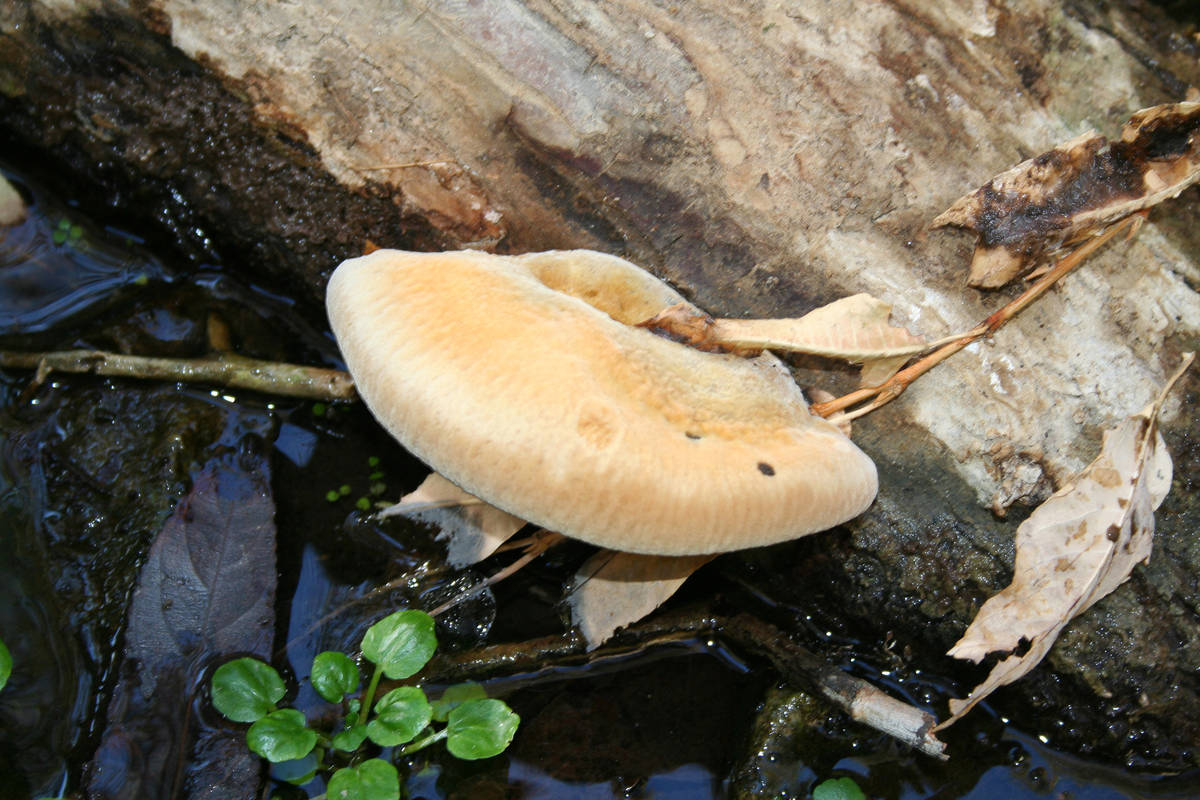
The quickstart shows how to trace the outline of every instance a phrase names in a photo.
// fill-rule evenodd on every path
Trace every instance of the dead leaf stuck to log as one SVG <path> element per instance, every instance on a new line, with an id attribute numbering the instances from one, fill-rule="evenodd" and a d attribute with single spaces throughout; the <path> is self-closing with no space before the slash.
<path id="1" fill-rule="evenodd" d="M 989 653 L 1014 651 L 1023 640 L 1031 643 L 1027 652 L 1002 659 L 965 700 L 950 700 L 951 717 L 938 727 L 943 728 L 957 721 L 991 692 L 1024 676 L 1043 659 L 1066 624 L 1125 581 L 1136 564 L 1149 559 L 1154 528 L 1154 512 L 1170 490 L 1172 462 L 1157 430 L 1157 417 L 1168 392 L 1192 362 L 1192 355 L 1187 353 L 1183 364 L 1152 404 L 1105 434 L 1101 453 L 1073 483 L 1064 487 L 1034 511 L 1018 529 L 1013 582 L 998 594 L 987 600 L 961 639 L 948 652 L 952 656 L 977 662 Z"/>
<path id="2" fill-rule="evenodd" d="M 486 558 L 528 523 L 521 519 L 493 506 L 466 492 L 436 472 L 430 474 L 417 489 L 380 513 L 381 517 L 402 515 L 415 518 L 437 526 L 441 532 L 437 538 L 446 540 L 448 549 L 447 561 L 451 566 L 462 567 L 474 564 Z"/>
<path id="3" fill-rule="evenodd" d="M 840 299 L 798 318 L 749 320 L 717 319 L 692 311 L 685 305 L 672 306 L 638 325 L 701 350 L 751 355 L 766 350 L 793 352 L 838 359 L 863 365 L 862 380 L 863 385 L 875 385 L 886 381 L 912 356 L 927 350 L 928 344 L 905 329 L 890 323 L 891 305 L 865 293 Z"/>
<path id="4" fill-rule="evenodd" d="M 1085 133 L 999 175 L 976 191 L 961 198 L 932 222 L 934 227 L 952 225 L 971 229 L 980 234 L 967 281 L 972 287 L 995 288 L 1032 269 L 1039 261 L 1054 257 L 1061 248 L 1100 233 L 1123 218 L 1174 197 L 1200 179 L 1200 102 L 1160 105 L 1136 112 L 1125 126 L 1119 141 L 1111 142 L 1094 132 Z"/>
<path id="5" fill-rule="evenodd" d="M 713 559 L 715 555 L 669 557 L 644 555 L 602 550 L 588 559 L 576 573 L 566 597 L 573 626 L 578 627 L 585 638 L 588 650 L 592 650 L 611 637 L 616 630 L 639 620 L 651 613 L 674 594 L 692 573 Z"/>
<path id="6" fill-rule="evenodd" d="M 913 381 L 967 346 L 993 334 L 1023 311 L 1110 239 L 1125 229 L 1136 230 L 1141 221 L 1141 216 L 1133 216 L 1109 226 L 1106 231 L 1088 240 L 1070 252 L 1026 290 L 992 314 L 975 328 L 963 334 L 951 336 L 930 344 L 931 352 L 893 375 L 881 384 L 861 388 L 833 400 L 815 402 L 810 405 L 810 412 L 829 419 L 838 412 L 845 412 L 843 419 L 847 421 L 858 418 L 890 402 L 902 394 Z"/>

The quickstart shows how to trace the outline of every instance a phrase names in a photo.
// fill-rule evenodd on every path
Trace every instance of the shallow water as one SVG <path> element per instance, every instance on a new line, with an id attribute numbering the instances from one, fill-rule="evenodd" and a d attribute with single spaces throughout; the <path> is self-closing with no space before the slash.
<path id="1" fill-rule="evenodd" d="M 0 483 L 0 633 L 15 657 L 14 677 L 0 696 L 0 798 L 79 792 L 103 728 L 124 631 L 126 605 L 149 543 L 186 487 L 190 467 L 217 452 L 259 441 L 271 449 L 278 546 L 276 663 L 296 681 L 296 704 L 316 714 L 321 706 L 305 679 L 313 654 L 330 647 L 352 651 L 365 626 L 395 606 L 425 604 L 455 581 L 477 580 L 484 572 L 448 573 L 430 531 L 399 521 L 382 526 L 354 508 L 359 499 L 395 498 L 421 481 L 425 469 L 390 440 L 361 408 L 231 393 L 215 387 L 149 384 L 56 374 L 35 388 L 28 372 L 0 372 L 2 448 Z M 1089 762 L 1054 751 L 1054 722 L 1043 730 L 999 719 L 985 705 L 946 735 L 954 759 L 939 765 L 777 686 L 774 674 L 716 641 L 692 637 L 585 663 L 571 660 L 488 682 L 524 719 L 510 751 L 494 759 L 469 764 L 426 752 L 408 761 L 408 791 L 412 797 L 631 798 L 805 797 L 821 779 L 847 775 L 876 798 L 1200 798 L 1200 775 L 1156 776 Z M 178 263 L 147 253 L 140 238 L 118 227 L 94 225 L 77 209 L 16 176 L 32 207 L 28 221 L 0 234 L 0 348 L 22 349 L 91 347 L 169 356 L 202 355 L 210 313 L 227 322 L 240 353 L 267 358 L 336 366 L 337 352 L 320 322 L 304 318 L 286 297 L 247 284 L 217 264 Z M 679 608 L 711 598 L 788 620 L 800 638 L 847 669 L 935 712 L 963 688 L 911 666 L 920 659 L 897 659 L 887 644 L 859 638 L 839 624 L 834 609 L 781 609 L 713 568 L 700 573 L 674 605 Z M 556 604 L 564 582 L 588 550 L 574 544 L 555 552 L 440 621 L 442 646 L 466 649 L 488 641 L 521 641 L 562 631 Z M 302 789 L 279 786 L 281 796 L 309 797 L 322 791 L 316 782 Z M 394 588 L 380 595 L 373 588 L 391 580 Z M 199 725 L 220 725 L 202 714 Z"/>

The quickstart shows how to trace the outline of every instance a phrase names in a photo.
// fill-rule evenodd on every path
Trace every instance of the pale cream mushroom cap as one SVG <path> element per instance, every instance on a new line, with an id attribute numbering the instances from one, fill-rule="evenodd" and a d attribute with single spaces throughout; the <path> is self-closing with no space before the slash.
<path id="1" fill-rule="evenodd" d="M 331 325 L 360 394 L 379 422 L 413 453 L 464 490 L 508 512 L 562 534 L 616 550 L 659 555 L 707 554 L 771 544 L 832 527 L 863 512 L 878 490 L 874 463 L 831 424 L 809 413 L 802 393 L 778 360 L 768 354 L 753 359 L 701 352 L 632 325 L 684 299 L 655 277 L 623 259 L 590 251 L 561 251 L 509 257 L 470 251 L 431 254 L 381 250 L 340 264 L 329 282 L 326 301 Z"/>

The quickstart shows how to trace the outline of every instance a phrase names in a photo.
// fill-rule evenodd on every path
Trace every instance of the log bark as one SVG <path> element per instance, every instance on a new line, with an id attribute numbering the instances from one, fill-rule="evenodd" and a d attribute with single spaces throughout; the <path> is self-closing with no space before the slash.
<path id="1" fill-rule="evenodd" d="M 655 271 L 712 313 L 725 317 L 800 314 L 845 294 L 866 291 L 895 304 L 897 318 L 932 339 L 969 328 L 1009 297 L 965 287 L 970 238 L 927 228 L 937 213 L 993 175 L 1091 127 L 1113 137 L 1131 111 L 1181 98 L 1200 78 L 1197 42 L 1153 4 L 1019 0 L 999 6 L 965 0 L 800 3 L 529 0 L 297 3 L 165 0 L 19 0 L 0 9 L 0 121 L 6 146 L 55 160 L 74 173 L 153 210 L 184 252 L 272 278 L 317 307 L 328 271 L 367 242 L 414 248 L 484 247 L 504 252 L 585 246 L 625 255 Z M 1015 520 L 1093 458 L 1101 431 L 1142 407 L 1200 333 L 1200 237 L 1192 191 L 1156 212 L 1135 241 L 1108 250 L 985 346 L 973 346 L 916 384 L 900 401 L 856 424 L 855 437 L 881 466 L 881 499 L 845 536 L 821 536 L 742 562 L 781 593 L 818 581 L 847 614 L 899 635 L 926 654 L 946 649 L 984 598 L 1009 580 Z M 1128 584 L 1070 627 L 1046 666 L 1006 695 L 1011 706 L 1059 707 L 1064 684 L 1083 698 L 1079 738 L 1141 764 L 1195 766 L 1200 729 L 1200 645 L 1200 633 L 1196 499 L 1200 433 L 1189 413 L 1200 386 L 1192 375 L 1163 421 L 1176 464 L 1175 489 L 1160 512 L 1155 554 Z M 836 390 L 850 387 L 850 377 L 800 371 Z M 1139 708 L 1137 744 L 1120 731 L 1132 708 Z"/>

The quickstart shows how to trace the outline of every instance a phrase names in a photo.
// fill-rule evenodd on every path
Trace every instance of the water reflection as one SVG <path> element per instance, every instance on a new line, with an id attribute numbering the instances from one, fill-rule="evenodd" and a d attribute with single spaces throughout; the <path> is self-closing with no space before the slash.
<path id="1" fill-rule="evenodd" d="M 667 772 L 653 775 L 646 779 L 626 785 L 619 779 L 587 784 L 557 779 L 535 765 L 516 759 L 510 766 L 508 773 L 509 782 L 521 800 L 560 800 L 564 798 L 577 798 L 581 800 L 611 800 L 615 798 L 630 798 L 634 800 L 707 800 L 724 796 L 722 780 L 706 767 L 699 764 L 686 764 Z"/>

